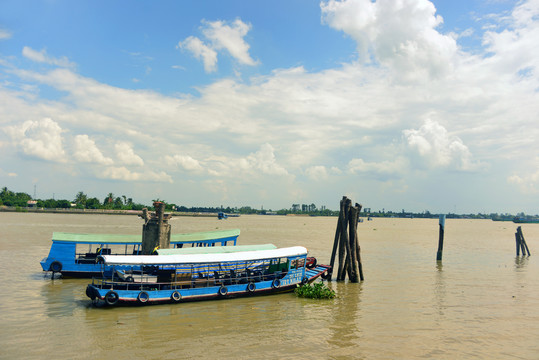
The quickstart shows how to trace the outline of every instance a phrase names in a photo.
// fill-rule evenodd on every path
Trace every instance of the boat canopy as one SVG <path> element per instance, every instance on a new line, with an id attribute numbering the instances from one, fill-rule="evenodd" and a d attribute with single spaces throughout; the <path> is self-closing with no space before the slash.
<path id="1" fill-rule="evenodd" d="M 102 255 L 98 257 L 107 265 L 131 265 L 135 266 L 148 265 L 169 265 L 188 264 L 211 263 L 219 263 L 245 261 L 253 261 L 277 258 L 303 256 L 307 254 L 307 248 L 300 246 L 275 249 L 226 253 L 194 254 L 158 255 Z"/>
<path id="2" fill-rule="evenodd" d="M 196 254 L 219 253 L 227 253 L 247 251 L 253 251 L 274 249 L 278 248 L 272 244 L 262 244 L 260 245 L 244 245 L 228 246 L 194 247 L 181 248 L 169 249 L 158 249 L 157 251 L 158 255 L 165 255 L 188 254 Z"/>
<path id="3" fill-rule="evenodd" d="M 140 234 L 135 235 L 113 234 L 99 234 L 77 233 L 53 232 L 52 242 L 69 242 L 95 244 L 142 244 L 142 235 Z M 195 242 L 209 240 L 217 240 L 240 235 L 240 229 L 232 229 L 230 230 L 223 230 L 202 232 L 173 234 L 172 233 L 170 243 Z"/>

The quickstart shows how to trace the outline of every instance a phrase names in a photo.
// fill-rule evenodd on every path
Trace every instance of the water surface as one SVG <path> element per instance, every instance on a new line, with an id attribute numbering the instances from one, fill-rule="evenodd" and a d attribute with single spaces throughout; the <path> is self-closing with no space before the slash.
<path id="1" fill-rule="evenodd" d="M 531 257 L 516 257 L 514 234 L 517 224 L 484 220 L 446 220 L 443 262 L 435 262 L 438 243 L 438 221 L 421 219 L 375 219 L 358 225 L 365 281 L 359 284 L 331 282 L 338 298 L 327 301 L 300 299 L 291 294 L 216 301 L 138 307 L 96 308 L 85 295 L 86 279 L 51 279 L 42 272 L 38 263 L 49 251 L 53 231 L 134 234 L 142 233 L 142 220 L 132 216 L 0 213 L 1 236 L 0 240 L 2 300 L 0 304 L 0 358 L 15 359 L 69 358 L 168 359 L 228 358 L 233 359 L 295 359 L 307 356 L 313 359 L 539 359 L 539 264 L 536 260 L 539 249 L 539 224 L 522 224 L 523 232 L 532 253 Z M 243 216 L 220 221 L 216 218 L 176 217 L 171 221 L 173 233 L 238 228 L 242 230 L 238 244 L 273 243 L 279 247 L 303 245 L 322 263 L 329 263 L 337 218 L 319 217 Z"/>

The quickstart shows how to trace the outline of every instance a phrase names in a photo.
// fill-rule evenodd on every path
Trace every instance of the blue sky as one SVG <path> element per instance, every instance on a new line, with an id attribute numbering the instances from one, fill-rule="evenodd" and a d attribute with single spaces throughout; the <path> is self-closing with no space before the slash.
<path id="1" fill-rule="evenodd" d="M 110 192 L 147 203 L 156 198 L 188 206 L 246 206 L 280 209 L 297 202 L 336 209 L 343 194 L 374 209 L 443 212 L 515 212 L 539 213 L 538 79 L 539 53 L 539 1 L 470 1 L 382 0 L 245 2 L 241 1 L 90 1 L 6 1 L 0 2 L 0 186 L 33 194 L 35 185 L 38 198 L 74 198 L 78 190 L 103 199 Z"/>

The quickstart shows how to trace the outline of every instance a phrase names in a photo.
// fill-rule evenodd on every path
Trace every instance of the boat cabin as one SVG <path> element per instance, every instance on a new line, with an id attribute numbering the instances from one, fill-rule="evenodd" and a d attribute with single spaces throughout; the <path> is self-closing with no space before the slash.
<path id="1" fill-rule="evenodd" d="M 142 235 L 92 234 L 86 234 L 54 232 L 49 255 L 41 261 L 42 270 L 60 273 L 65 276 L 88 277 L 99 275 L 103 269 L 96 261 L 99 255 L 140 255 L 142 248 Z M 237 238 L 240 233 L 239 229 L 193 233 L 177 234 L 171 235 L 171 247 L 181 249 L 236 245 Z"/>
<path id="2" fill-rule="evenodd" d="M 135 304 L 190 301 L 266 294 L 292 291 L 297 285 L 307 283 L 327 272 L 330 267 L 319 265 L 313 269 L 307 269 L 307 249 L 300 246 L 286 248 L 221 253 L 125 256 L 102 255 L 98 259 L 114 269 L 121 267 L 121 271 L 114 271 L 111 277 L 92 280 L 86 289 L 87 296 L 96 301 L 103 300 L 109 305 L 120 303 Z M 127 269 L 133 266 L 133 272 Z"/>

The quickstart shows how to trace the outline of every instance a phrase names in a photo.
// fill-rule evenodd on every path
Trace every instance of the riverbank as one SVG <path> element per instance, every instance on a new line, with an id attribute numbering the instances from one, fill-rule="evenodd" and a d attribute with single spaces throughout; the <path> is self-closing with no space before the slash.
<path id="1" fill-rule="evenodd" d="M 101 209 L 71 209 L 57 208 L 53 209 L 24 207 L 14 207 L 0 206 L 0 212 L 36 213 L 63 214 L 74 214 L 97 215 L 142 215 L 142 211 L 136 210 L 123 210 Z M 217 217 L 217 213 L 174 212 L 166 212 L 174 216 L 210 217 Z"/>

